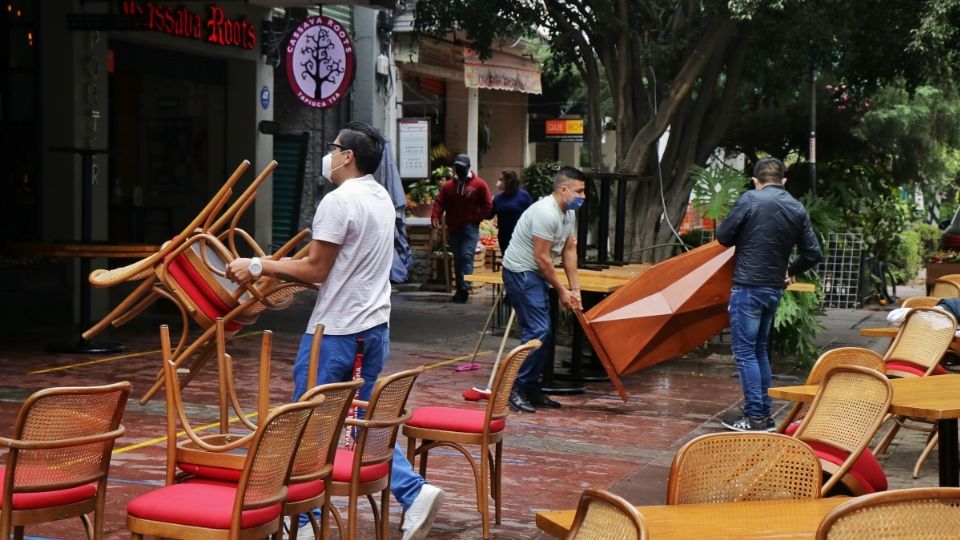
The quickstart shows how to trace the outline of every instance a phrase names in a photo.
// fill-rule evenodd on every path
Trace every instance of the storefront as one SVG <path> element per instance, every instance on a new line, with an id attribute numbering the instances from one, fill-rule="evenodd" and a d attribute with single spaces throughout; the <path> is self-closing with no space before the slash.
<path id="1" fill-rule="evenodd" d="M 272 119 L 273 68 L 262 62 L 260 29 L 269 9 L 238 2 L 178 4 L 133 0 L 118 2 L 60 2 L 47 4 L 37 16 L 40 73 L 35 95 L 44 96 L 39 112 L 40 125 L 37 176 L 39 222 L 35 238 L 48 241 L 106 241 L 126 243 L 159 243 L 176 233 L 204 204 L 241 160 L 248 159 L 258 171 L 272 158 L 272 138 L 257 131 L 259 121 Z M 258 204 L 249 224 L 270 219 Z M 90 220 L 90 237 L 82 238 L 83 221 Z M 87 168 L 91 185 L 80 182 Z M 84 160 L 85 149 L 94 153 Z"/>

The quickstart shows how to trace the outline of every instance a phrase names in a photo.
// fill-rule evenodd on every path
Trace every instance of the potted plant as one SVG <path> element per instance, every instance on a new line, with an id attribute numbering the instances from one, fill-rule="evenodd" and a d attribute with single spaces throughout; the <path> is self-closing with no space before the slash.
<path id="1" fill-rule="evenodd" d="M 450 167 L 441 166 L 433 170 L 430 178 L 419 180 L 410 185 L 407 195 L 407 200 L 408 206 L 416 217 L 430 217 L 432 213 L 433 205 L 434 200 L 439 192 L 440 187 L 445 180 L 452 177 L 453 173 Z"/>

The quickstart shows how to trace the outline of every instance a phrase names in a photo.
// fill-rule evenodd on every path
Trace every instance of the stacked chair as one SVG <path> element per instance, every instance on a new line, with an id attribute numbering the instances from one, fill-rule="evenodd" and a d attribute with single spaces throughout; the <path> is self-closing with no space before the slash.
<path id="1" fill-rule="evenodd" d="M 429 453 L 432 449 L 445 446 L 457 450 L 466 458 L 472 469 L 476 486 L 477 508 L 481 515 L 483 539 L 489 538 L 489 496 L 493 497 L 495 504 L 495 522 L 500 525 L 502 496 L 502 448 L 507 416 L 509 412 L 508 401 L 510 392 L 522 363 L 530 353 L 541 346 L 541 341 L 532 340 L 509 352 L 497 369 L 488 402 L 485 410 L 439 406 L 421 407 L 414 410 L 412 416 L 403 427 L 403 434 L 408 437 L 408 458 L 413 465 L 416 457 L 420 456 L 419 473 L 426 478 Z M 480 450 L 479 464 L 468 449 L 463 445 L 478 445 Z"/>
<path id="2" fill-rule="evenodd" d="M 0 537 L 8 539 L 12 530 L 17 538 L 24 538 L 24 526 L 80 516 L 88 539 L 103 539 L 104 513 L 109 465 L 115 441 L 125 432 L 120 422 L 131 390 L 128 381 L 104 386 L 49 388 L 29 396 L 18 414 L 11 438 L 0 437 L 0 446 L 7 448 L 6 464 L 0 471 L 3 478 L 2 505 L 0 509 Z M 94 514 L 93 523 L 89 517 L 90 513 Z"/>
<path id="3" fill-rule="evenodd" d="M 82 335 L 88 340 L 112 325 L 119 326 L 133 319 L 160 298 L 168 299 L 177 307 L 181 315 L 182 331 L 173 353 L 173 360 L 177 368 L 189 360 L 191 364 L 182 384 L 187 384 L 214 354 L 214 336 L 216 318 L 223 318 L 227 338 L 254 322 L 264 309 L 282 309 L 291 305 L 294 294 L 313 286 L 264 277 L 253 282 L 237 285 L 225 278 L 224 269 L 227 263 L 240 255 L 238 245 L 254 256 L 275 259 L 288 256 L 295 258 L 304 257 L 307 247 L 294 252 L 296 246 L 309 237 L 309 230 L 302 231 L 271 255 L 267 255 L 249 233 L 238 227 L 239 221 L 255 200 L 258 189 L 277 166 L 275 161 L 270 163 L 253 181 L 233 203 L 228 206 L 235 186 L 249 166 L 249 161 L 243 161 L 204 208 L 181 232 L 162 245 L 158 252 L 137 262 L 115 269 L 96 269 L 88 276 L 92 286 L 102 288 L 138 282 L 134 290 L 108 314 Z M 163 373 L 141 399 L 142 404 L 150 400 L 163 384 Z M 199 328 L 201 335 L 190 341 L 191 322 Z"/>

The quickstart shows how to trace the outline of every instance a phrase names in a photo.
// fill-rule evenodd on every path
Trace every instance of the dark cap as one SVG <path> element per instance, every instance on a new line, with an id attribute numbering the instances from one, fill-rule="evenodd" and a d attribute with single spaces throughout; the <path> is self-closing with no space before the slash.
<path id="1" fill-rule="evenodd" d="M 454 164 L 469 169 L 471 165 L 471 161 L 469 156 L 465 154 L 458 154 L 455 159 Z"/>

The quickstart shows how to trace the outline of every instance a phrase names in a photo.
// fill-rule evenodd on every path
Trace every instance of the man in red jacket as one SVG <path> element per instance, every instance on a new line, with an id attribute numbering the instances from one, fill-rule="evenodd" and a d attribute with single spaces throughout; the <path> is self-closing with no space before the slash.
<path id="1" fill-rule="evenodd" d="M 472 274 L 475 249 L 479 238 L 479 225 L 489 214 L 492 208 L 492 196 L 487 182 L 470 169 L 471 159 L 465 154 L 458 154 L 454 163 L 455 177 L 443 184 L 435 201 L 432 216 L 432 227 L 439 229 L 441 225 L 441 217 L 446 211 L 446 223 L 449 233 L 449 242 L 454 258 L 456 277 L 456 291 L 452 298 L 452 302 L 465 303 L 469 296 L 469 290 L 463 276 Z"/>

